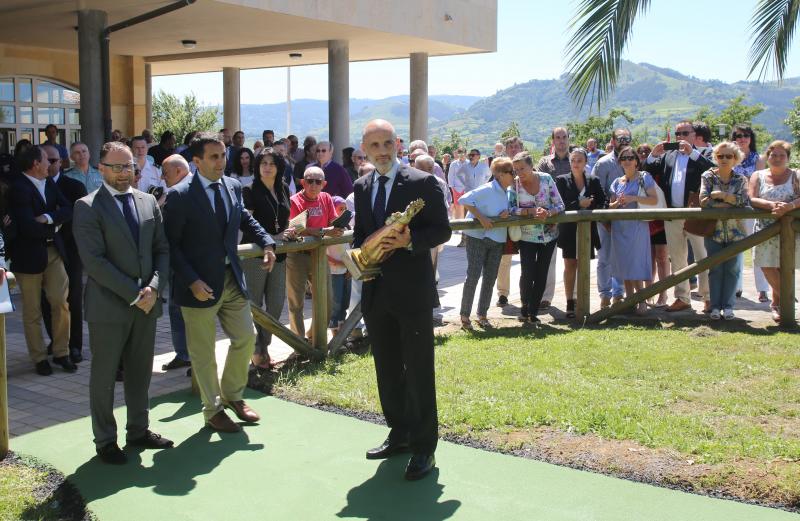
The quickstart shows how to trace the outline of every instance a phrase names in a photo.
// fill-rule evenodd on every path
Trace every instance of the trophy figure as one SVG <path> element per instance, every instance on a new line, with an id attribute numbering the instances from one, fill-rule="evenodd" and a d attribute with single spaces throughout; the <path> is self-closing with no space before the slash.
<path id="1" fill-rule="evenodd" d="M 410 202 L 403 212 L 395 212 L 387 217 L 384 226 L 374 232 L 366 238 L 360 248 L 348 249 L 343 259 L 344 263 L 351 275 L 356 280 L 366 281 L 376 278 L 380 273 L 380 264 L 386 260 L 395 250 L 386 249 L 381 243 L 383 239 L 393 232 L 403 232 L 412 219 L 424 206 L 424 200 L 420 198 Z"/>

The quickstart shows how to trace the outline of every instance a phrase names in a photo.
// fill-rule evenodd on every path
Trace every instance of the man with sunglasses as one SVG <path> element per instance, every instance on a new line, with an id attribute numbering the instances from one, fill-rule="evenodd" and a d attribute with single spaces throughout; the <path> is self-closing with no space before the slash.
<path id="1" fill-rule="evenodd" d="M 690 121 L 680 121 L 675 128 L 678 150 L 665 151 L 665 142 L 661 142 L 654 147 L 645 164 L 645 170 L 655 176 L 664 192 L 668 208 L 681 208 L 690 207 L 690 197 L 699 206 L 699 193 L 702 173 L 715 166 L 713 162 L 706 158 L 694 147 L 695 131 Z M 687 266 L 688 262 L 688 245 L 691 244 L 695 260 L 699 261 L 707 256 L 703 237 L 691 234 L 684 230 L 684 220 L 664 221 L 668 250 L 673 274 Z M 676 299 L 666 310 L 670 312 L 690 310 L 691 306 L 689 281 L 685 280 L 676 286 L 675 293 Z M 699 293 L 705 304 L 704 311 L 710 312 L 708 271 L 699 274 Z"/>

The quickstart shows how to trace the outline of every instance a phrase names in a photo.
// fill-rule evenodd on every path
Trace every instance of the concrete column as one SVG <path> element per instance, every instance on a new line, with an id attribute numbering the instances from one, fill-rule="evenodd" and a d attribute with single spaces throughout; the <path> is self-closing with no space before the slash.
<path id="1" fill-rule="evenodd" d="M 427 142 L 428 138 L 428 53 L 411 53 L 410 58 L 410 140 L 422 140 Z"/>
<path id="2" fill-rule="evenodd" d="M 240 130 L 240 68 L 226 67 L 223 70 L 223 111 L 224 127 L 230 129 L 231 133 Z"/>
<path id="3" fill-rule="evenodd" d="M 329 40 L 328 46 L 329 135 L 334 147 L 334 159 L 341 164 L 342 160 L 341 151 L 350 145 L 349 128 L 349 42 L 345 40 Z"/>
<path id="4" fill-rule="evenodd" d="M 80 108 L 81 139 L 87 146 L 91 155 L 90 163 L 96 166 L 99 156 L 99 152 L 104 142 L 104 133 L 103 110 L 104 104 L 101 78 L 103 69 L 102 65 L 101 46 L 102 33 L 107 24 L 107 13 L 99 10 L 78 10 L 78 17 Z"/>
<path id="5" fill-rule="evenodd" d="M 153 127 L 152 106 L 152 77 L 151 64 L 147 63 L 145 65 L 145 112 L 146 128 L 152 131 Z"/>

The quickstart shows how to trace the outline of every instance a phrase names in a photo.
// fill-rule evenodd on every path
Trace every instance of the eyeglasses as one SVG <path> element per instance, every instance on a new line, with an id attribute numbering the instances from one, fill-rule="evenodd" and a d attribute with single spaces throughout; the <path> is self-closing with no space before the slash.
<path id="1" fill-rule="evenodd" d="M 133 163 L 125 164 L 111 164 L 102 162 L 101 164 L 111 169 L 115 173 L 120 173 L 124 171 L 132 171 L 135 169 L 135 165 Z"/>
<path id="2" fill-rule="evenodd" d="M 620 156 L 619 159 L 621 161 L 634 161 L 636 160 L 636 156 L 630 155 L 626 155 L 624 156 Z"/>
<path id="3" fill-rule="evenodd" d="M 733 135 L 734 139 L 736 139 L 751 138 L 751 134 L 743 133 L 737 133 Z"/>
<path id="4" fill-rule="evenodd" d="M 49 158 L 47 159 L 50 164 L 53 164 L 57 162 L 59 162 L 62 160 L 59 158 Z"/>
<path id="5" fill-rule="evenodd" d="M 675 131 L 675 136 L 688 136 L 692 134 L 694 132 L 692 131 Z"/>
<path id="6" fill-rule="evenodd" d="M 735 157 L 734 154 L 717 154 L 716 157 L 718 159 L 732 160 Z"/>
<path id="7" fill-rule="evenodd" d="M 367 159 L 363 156 L 353 156 L 353 160 L 364 160 Z"/>
<path id="8" fill-rule="evenodd" d="M 329 151 L 326 149 L 321 149 L 319 148 L 315 150 L 315 153 L 319 154 L 320 153 L 326 153 Z"/>
<path id="9" fill-rule="evenodd" d="M 311 178 L 305 178 L 304 181 L 309 184 L 316 184 L 321 185 L 325 182 L 324 181 L 323 179 Z"/>
<path id="10" fill-rule="evenodd" d="M 626 144 L 631 142 L 631 138 L 627 136 L 619 136 L 614 139 L 619 143 L 626 143 Z"/>
<path id="11" fill-rule="evenodd" d="M 477 157 L 480 155 L 478 154 L 470 153 L 472 154 L 468 154 L 468 157 Z"/>

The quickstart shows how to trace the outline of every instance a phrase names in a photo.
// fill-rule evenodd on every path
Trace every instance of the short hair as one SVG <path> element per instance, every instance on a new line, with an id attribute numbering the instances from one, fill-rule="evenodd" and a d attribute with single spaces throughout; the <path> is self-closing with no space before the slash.
<path id="1" fill-rule="evenodd" d="M 204 158 L 205 148 L 207 144 L 216 143 L 224 147 L 224 144 L 217 134 L 205 132 L 201 133 L 198 133 L 192 141 L 189 147 L 192 158 L 197 157 L 201 159 Z"/>
<path id="2" fill-rule="evenodd" d="M 42 162 L 43 149 L 38 145 L 32 145 L 31 147 L 22 150 L 16 160 L 20 170 L 25 171 L 32 169 L 35 161 Z"/>
<path id="3" fill-rule="evenodd" d="M 575 147 L 570 151 L 569 156 L 570 157 L 574 154 L 578 154 L 582 155 L 584 159 L 588 162 L 588 155 L 585 149 L 581 147 Z"/>
<path id="4" fill-rule="evenodd" d="M 135 141 L 145 141 L 146 144 L 146 139 L 143 135 L 139 135 L 131 138 L 130 139 L 131 144 Z"/>
<path id="5" fill-rule="evenodd" d="M 744 124 L 738 124 L 734 125 L 731 131 L 730 140 L 735 142 L 735 137 L 734 137 L 737 132 L 750 134 L 750 140 L 749 149 L 748 153 L 755 152 L 757 151 L 756 141 L 757 141 L 756 135 L 750 125 Z"/>
<path id="6" fill-rule="evenodd" d="M 45 133 L 46 132 L 51 128 L 58 130 L 57 126 L 56 125 L 51 123 L 51 124 L 46 125 L 45 129 Z"/>
<path id="7" fill-rule="evenodd" d="M 238 131 L 234 132 L 233 137 L 234 137 L 240 134 L 243 136 L 246 134 L 241 130 L 236 130 Z"/>
<path id="8" fill-rule="evenodd" d="M 529 152 L 523 151 L 516 154 L 512 160 L 514 162 L 520 162 L 520 161 L 525 163 L 529 166 L 533 167 L 533 160 Z"/>
<path id="9" fill-rule="evenodd" d="M 524 145 L 523 141 L 520 137 L 516 136 L 512 136 L 507 138 L 502 142 L 503 146 L 507 148 L 509 145 L 514 144 L 519 144 L 521 148 L 525 146 Z"/>
<path id="10" fill-rule="evenodd" d="M 776 140 L 771 143 L 767 148 L 765 156 L 769 157 L 774 149 L 779 148 L 783 149 L 787 153 L 787 158 L 791 158 L 791 144 L 783 140 Z M 751 144 L 752 146 L 752 139 Z"/>
<path id="11" fill-rule="evenodd" d="M 506 157 L 497 157 L 491 162 L 490 169 L 493 174 L 495 174 L 499 171 L 507 172 L 508 171 L 513 171 L 513 164 L 512 160 Z"/>
<path id="12" fill-rule="evenodd" d="M 619 151 L 618 156 L 618 157 L 622 157 L 625 152 L 628 151 L 634 156 L 637 168 L 637 169 L 641 167 L 641 160 L 639 156 L 633 148 L 632 146 L 626 145 Z"/>
<path id="13" fill-rule="evenodd" d="M 612 136 L 615 140 L 619 133 L 624 133 L 630 136 L 631 134 L 630 130 L 628 128 L 622 127 L 618 127 L 612 132 Z"/>
<path id="14" fill-rule="evenodd" d="M 74 141 L 70 146 L 70 152 L 72 152 L 72 151 L 75 147 L 83 145 L 83 146 L 87 146 L 84 142 L 80 141 Z"/>
<path id="15" fill-rule="evenodd" d="M 692 125 L 696 135 L 702 137 L 704 142 L 710 142 L 712 137 L 710 129 L 706 123 L 702 121 L 694 121 Z"/>
<path id="16" fill-rule="evenodd" d="M 460 146 L 456 148 L 456 153 L 459 154 L 465 153 L 465 147 L 462 147 Z"/>
<path id="17" fill-rule="evenodd" d="M 555 127 L 552 129 L 551 136 L 554 140 L 555 134 L 556 132 L 562 130 L 566 133 L 568 138 L 570 137 L 569 131 L 566 127 L 562 127 L 560 125 L 559 127 Z"/>
<path id="18" fill-rule="evenodd" d="M 182 155 L 178 154 L 172 154 L 163 160 L 162 165 L 162 170 L 164 166 L 182 166 L 188 170 L 189 170 L 189 166 L 187 161 Z"/>
<path id="19" fill-rule="evenodd" d="M 471 149 L 470 149 L 469 153 L 471 154 L 473 153 L 477 153 L 480 157 L 480 153 L 481 154 L 479 150 L 475 148 Z"/>
<path id="20" fill-rule="evenodd" d="M 743 161 L 745 157 L 744 153 L 736 143 L 729 141 L 723 141 L 713 147 L 713 157 L 715 158 L 720 152 L 724 150 L 728 150 L 732 152 L 734 156 L 735 162 L 734 166 L 737 165 Z"/>
<path id="21" fill-rule="evenodd" d="M 100 151 L 99 160 L 101 163 L 109 153 L 116 151 L 125 151 L 132 155 L 133 155 L 131 149 L 125 144 L 121 142 L 115 141 L 105 142 Z"/>
<path id="22" fill-rule="evenodd" d="M 162 133 L 160 137 L 160 144 L 161 144 L 165 143 L 168 139 L 172 139 L 176 137 L 175 136 L 173 132 L 168 130 Z"/>
<path id="23" fill-rule="evenodd" d="M 408 146 L 409 153 L 416 149 L 424 150 L 426 153 L 428 149 L 427 143 L 425 141 L 421 140 L 413 140 Z"/>
<path id="24" fill-rule="evenodd" d="M 308 147 L 317 145 L 317 139 L 313 136 L 309 135 L 304 138 L 303 146 L 304 148 Z"/>
<path id="25" fill-rule="evenodd" d="M 262 139 L 266 134 L 270 133 L 269 134 L 275 135 L 274 130 L 270 129 L 266 129 L 262 131 Z"/>

